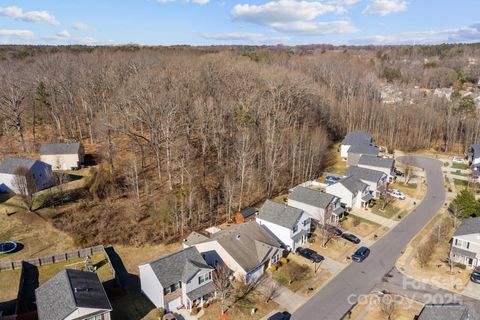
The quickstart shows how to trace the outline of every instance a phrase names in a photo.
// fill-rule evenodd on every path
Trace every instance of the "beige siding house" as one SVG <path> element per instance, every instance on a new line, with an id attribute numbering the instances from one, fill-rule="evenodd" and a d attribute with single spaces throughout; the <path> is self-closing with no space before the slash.
<path id="1" fill-rule="evenodd" d="M 54 170 L 68 170 L 75 169 L 79 168 L 84 161 L 84 149 L 81 143 L 78 142 L 74 143 L 65 143 L 43 144 L 40 149 L 41 160 L 46 163 L 51 165 Z"/>

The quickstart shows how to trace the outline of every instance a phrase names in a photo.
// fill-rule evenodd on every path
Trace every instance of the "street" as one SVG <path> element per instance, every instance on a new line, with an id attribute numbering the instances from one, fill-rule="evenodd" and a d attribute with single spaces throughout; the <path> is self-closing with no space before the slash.
<path id="1" fill-rule="evenodd" d="M 337 320 L 342 319 L 355 303 L 358 297 L 369 293 L 377 284 L 381 283 L 383 278 L 393 267 L 401 252 L 409 242 L 439 210 L 444 204 L 445 199 L 444 180 L 441 170 L 443 162 L 425 157 L 399 157 L 398 161 L 403 162 L 410 161 L 412 165 L 426 169 L 427 190 L 424 200 L 406 217 L 393 229 L 371 247 L 371 255 L 362 263 L 353 262 L 334 278 L 321 290 L 304 304 L 292 315 L 292 319 L 301 319 Z"/>

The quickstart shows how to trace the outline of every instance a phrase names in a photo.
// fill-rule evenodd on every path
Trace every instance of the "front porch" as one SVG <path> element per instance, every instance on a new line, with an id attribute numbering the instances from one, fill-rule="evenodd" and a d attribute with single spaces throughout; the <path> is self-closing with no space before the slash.
<path id="1" fill-rule="evenodd" d="M 202 307 L 205 302 L 212 298 L 216 296 L 214 283 L 212 281 L 208 283 L 187 293 L 185 301 L 185 306 L 190 312 L 194 306 Z"/>

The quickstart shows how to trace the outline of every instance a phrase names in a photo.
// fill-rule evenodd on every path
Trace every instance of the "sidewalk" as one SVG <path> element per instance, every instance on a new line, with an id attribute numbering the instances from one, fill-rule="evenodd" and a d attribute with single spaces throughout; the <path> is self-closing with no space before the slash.
<path id="1" fill-rule="evenodd" d="M 356 216 L 366 219 L 386 227 L 390 228 L 390 229 L 394 227 L 398 222 L 381 216 L 364 209 L 353 209 L 351 213 Z"/>

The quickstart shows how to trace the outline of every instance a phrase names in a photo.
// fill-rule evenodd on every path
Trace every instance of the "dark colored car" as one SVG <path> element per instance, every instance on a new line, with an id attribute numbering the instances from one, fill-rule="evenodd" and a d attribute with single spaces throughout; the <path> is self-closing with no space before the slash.
<path id="1" fill-rule="evenodd" d="M 327 182 L 329 181 L 336 182 L 340 180 L 340 178 L 335 176 L 326 176 L 326 180 Z"/>
<path id="2" fill-rule="evenodd" d="M 395 169 L 394 168 L 395 172 L 395 175 L 401 177 L 405 176 L 404 175 L 404 173 L 399 170 Z"/>
<path id="3" fill-rule="evenodd" d="M 361 262 L 366 258 L 368 257 L 370 253 L 370 249 L 369 249 L 366 247 L 362 246 L 351 256 L 352 260 L 356 262 Z"/>
<path id="4" fill-rule="evenodd" d="M 477 267 L 472 273 L 470 277 L 470 279 L 472 282 L 479 283 L 480 285 L 480 267 Z"/>
<path id="5" fill-rule="evenodd" d="M 358 237 L 352 234 L 348 233 L 344 233 L 340 236 L 343 238 L 347 240 L 356 244 L 359 244 L 361 241 Z"/>
<path id="6" fill-rule="evenodd" d="M 324 259 L 324 257 L 313 250 L 312 249 L 299 247 L 296 251 L 298 255 L 299 255 L 315 263 L 319 263 L 323 261 Z"/>
<path id="7" fill-rule="evenodd" d="M 290 320 L 291 318 L 291 314 L 289 312 L 285 311 L 283 312 L 278 312 L 268 318 L 268 320 Z"/>

